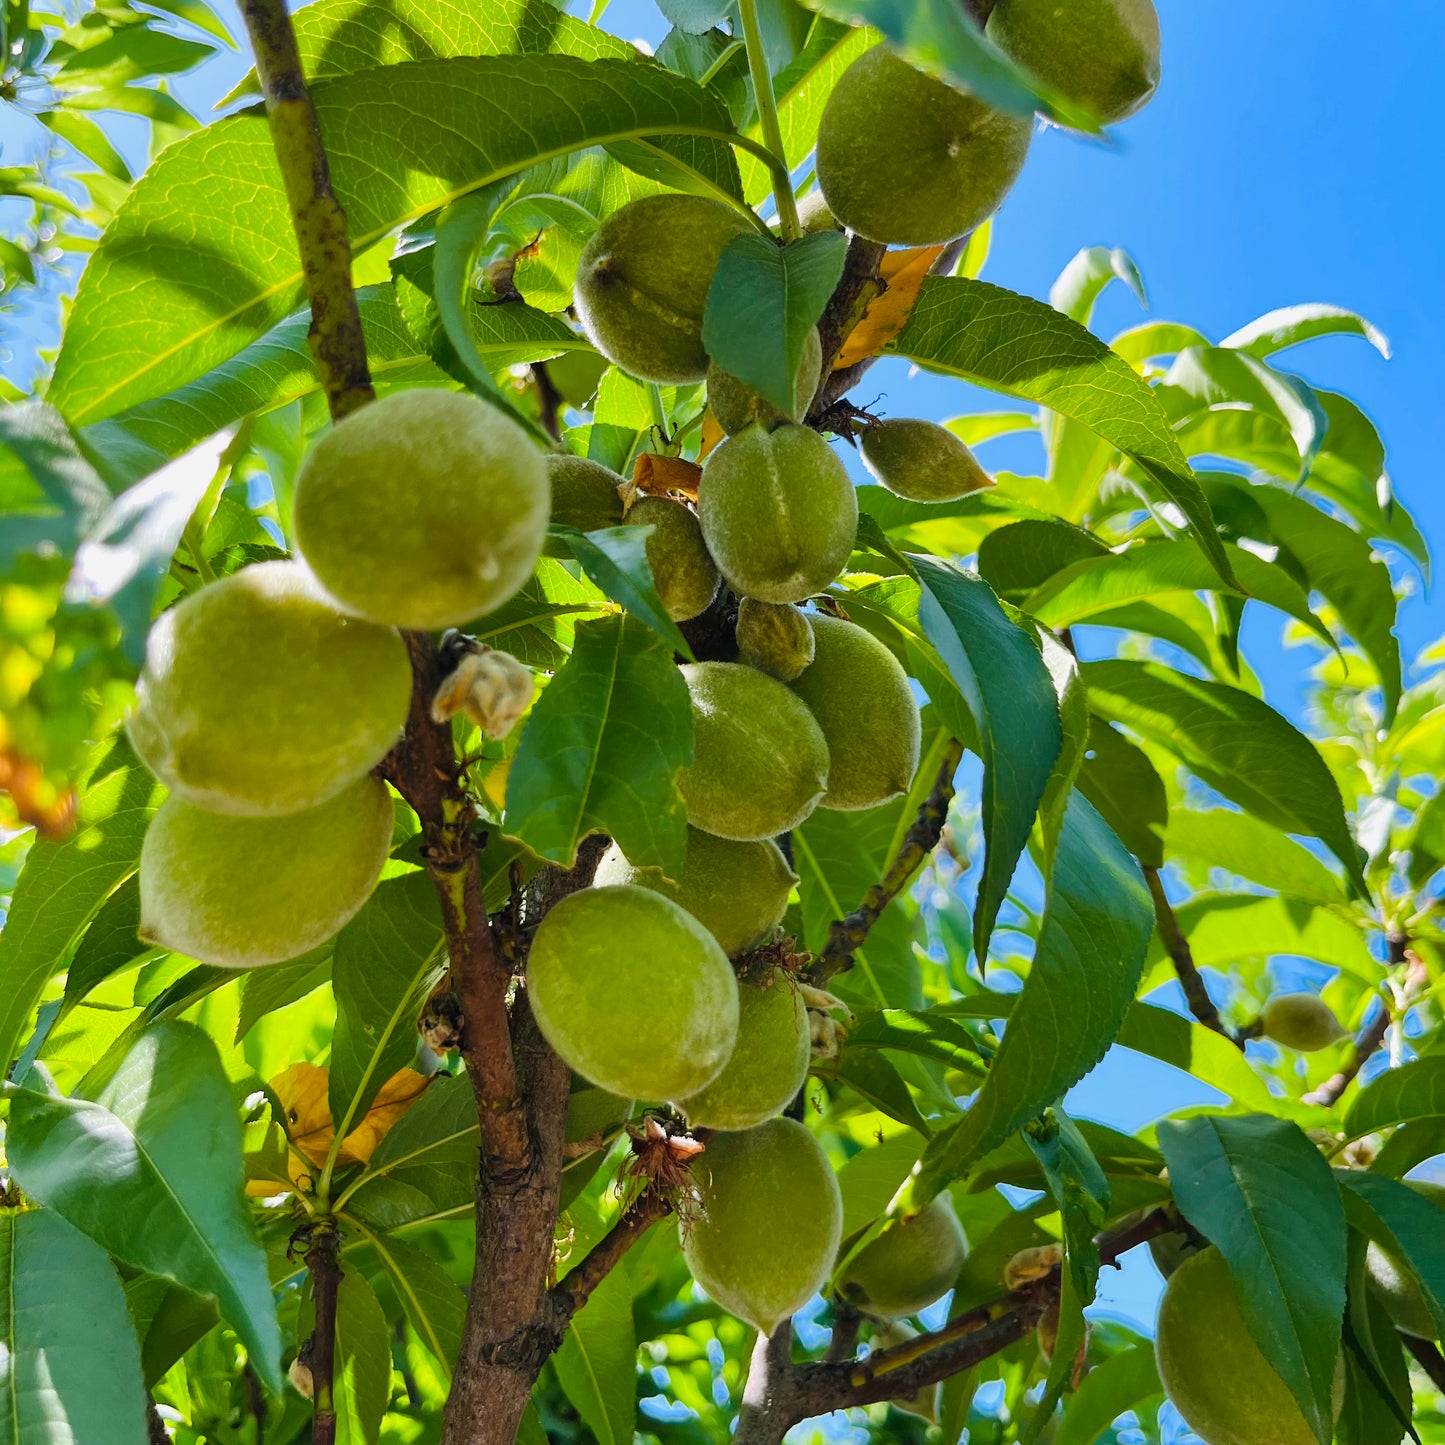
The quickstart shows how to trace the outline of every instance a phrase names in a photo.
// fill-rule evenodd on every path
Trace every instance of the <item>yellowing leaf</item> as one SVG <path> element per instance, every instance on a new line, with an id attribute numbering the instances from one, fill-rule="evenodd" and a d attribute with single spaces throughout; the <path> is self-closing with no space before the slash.
<path id="1" fill-rule="evenodd" d="M 884 288 L 866 307 L 860 320 L 848 336 L 833 365 L 834 370 L 840 370 L 880 353 L 885 345 L 901 332 L 908 320 L 930 268 L 944 249 L 941 244 L 926 247 L 891 251 L 884 254 L 879 269 Z"/>
<path id="2" fill-rule="evenodd" d="M 701 431 L 698 461 L 703 461 L 725 438 L 724 432 L 710 408 L 704 414 Z"/>

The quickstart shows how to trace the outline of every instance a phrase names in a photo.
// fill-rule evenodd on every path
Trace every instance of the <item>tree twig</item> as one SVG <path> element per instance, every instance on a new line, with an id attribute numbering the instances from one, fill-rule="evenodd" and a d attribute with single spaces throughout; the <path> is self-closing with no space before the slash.
<path id="1" fill-rule="evenodd" d="M 1305 1103 L 1333 1106 L 1358 1075 L 1365 1064 L 1383 1045 L 1396 1014 L 1382 996 L 1376 1015 L 1357 1037 L 1346 1064 L 1317 1088 L 1303 1097 Z M 1402 1017 L 1429 980 L 1423 960 L 1409 949 L 1407 937 L 1392 933 L 1387 939 L 1390 964 L 1397 966 L 1408 961 L 1408 966 L 1397 1010 Z"/>
<path id="2" fill-rule="evenodd" d="M 661 1191 L 649 1187 L 623 1213 L 606 1235 L 597 1243 L 583 1260 L 548 1292 L 549 1313 L 559 1339 L 573 1315 L 583 1307 L 592 1294 L 633 1245 L 639 1241 L 649 1228 L 672 1212 L 672 1205 Z"/>
<path id="3" fill-rule="evenodd" d="M 868 890 L 859 906 L 845 918 L 834 922 L 825 945 L 809 971 L 810 980 L 819 984 L 851 966 L 853 956 L 866 940 L 872 928 L 889 904 L 898 897 L 940 840 L 954 792 L 954 776 L 962 756 L 963 744 L 951 738 L 946 746 L 933 789 L 926 798 L 882 880 Z"/>
<path id="4" fill-rule="evenodd" d="M 325 1219 L 313 1225 L 304 1258 L 311 1284 L 316 1323 L 309 1341 L 307 1360 L 313 1384 L 313 1445 L 334 1445 L 337 1431 L 337 1418 L 333 1393 L 337 1300 L 342 1273 L 339 1263 L 339 1236 L 333 1221 Z"/>
<path id="5" fill-rule="evenodd" d="M 545 362 L 533 362 L 530 367 L 538 398 L 540 423 L 547 434 L 554 442 L 561 442 L 561 429 L 559 415 L 563 399 L 552 378 Z"/>
<path id="6" fill-rule="evenodd" d="M 345 215 L 332 190 L 329 168 L 284 0 L 240 0 L 240 7 L 254 54 L 274 147 L 284 183 L 311 306 L 310 341 L 334 420 L 339 420 L 374 399 L 358 305 L 351 280 L 351 254 Z"/>
<path id="7" fill-rule="evenodd" d="M 1155 905 L 1157 927 L 1184 993 L 1189 1010 L 1197 1022 L 1218 1033 L 1243 1050 L 1243 1043 L 1224 1023 L 1208 992 L 1164 887 L 1158 869 L 1145 864 L 1143 872 Z"/>

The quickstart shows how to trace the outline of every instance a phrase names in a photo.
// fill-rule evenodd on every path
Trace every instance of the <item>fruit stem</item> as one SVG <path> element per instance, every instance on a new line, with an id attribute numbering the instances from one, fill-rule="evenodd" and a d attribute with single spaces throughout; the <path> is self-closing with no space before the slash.
<path id="1" fill-rule="evenodd" d="M 772 168 L 773 191 L 784 243 L 796 240 L 802 232 L 788 169 L 772 81 L 768 66 L 755 0 L 739 0 L 739 8 L 749 66 L 763 139 L 775 162 Z"/>
<path id="2" fill-rule="evenodd" d="M 666 445 L 671 439 L 669 432 L 669 420 L 660 387 L 656 382 L 648 382 L 647 393 L 654 427 L 660 432 L 662 444 Z"/>

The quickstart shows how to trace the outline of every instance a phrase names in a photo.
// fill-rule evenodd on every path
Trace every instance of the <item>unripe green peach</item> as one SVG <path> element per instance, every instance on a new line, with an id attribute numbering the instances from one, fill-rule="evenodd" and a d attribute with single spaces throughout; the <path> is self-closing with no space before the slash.
<path id="1" fill-rule="evenodd" d="M 798 217 L 801 229 L 804 234 L 810 234 L 841 229 L 820 189 L 815 187 L 797 200 Z"/>
<path id="2" fill-rule="evenodd" d="M 1316 1438 L 1294 1397 L 1255 1342 L 1242 1315 L 1233 1278 L 1222 1254 L 1213 1246 L 1185 1260 L 1172 1275 L 1163 1293 L 1156 1328 L 1156 1356 L 1166 1395 L 1205 1445 L 1315 1445 Z M 1343 1375 L 1338 1369 L 1336 1410 L 1341 1402 Z"/>
<path id="3" fill-rule="evenodd" d="M 390 395 L 353 413 L 320 439 L 305 462 L 297 483 L 294 518 L 297 546 L 325 590 L 346 609 L 374 621 L 422 631 L 460 625 L 501 606 L 528 580 L 540 555 L 549 519 L 550 492 L 545 462 L 520 426 L 494 407 L 469 395 L 434 389 L 415 389 Z"/>
<path id="4" fill-rule="evenodd" d="M 691 825 L 720 837 L 742 842 L 771 838 L 800 824 L 812 811 L 827 788 L 829 771 L 828 746 L 808 707 L 782 684 L 745 665 L 717 662 L 685 665 L 681 670 L 690 690 L 694 727 L 694 760 L 678 777 Z"/>
<path id="5" fill-rule="evenodd" d="M 604 355 L 635 377 L 664 384 L 702 381 L 709 363 L 702 339 L 702 324 L 708 291 L 722 251 L 731 239 L 752 229 L 739 211 L 702 197 L 667 193 L 632 201 L 605 219 L 586 246 L 579 261 L 575 293 L 576 311 L 589 338 Z"/>
<path id="6" fill-rule="evenodd" d="M 768 1334 L 808 1302 L 826 1281 L 841 1233 L 842 1205 L 837 1179 L 821 1146 L 801 1123 L 778 1117 L 749 1130 L 713 1136 L 694 1168 L 706 1214 L 683 1234 L 683 1252 L 694 1279 L 727 1311 Z"/>
<path id="7" fill-rule="evenodd" d="M 255 564 L 201 589 L 161 616 L 150 631 L 136 708 L 126 724 L 137 753 L 178 798 L 213 811 L 252 816 L 277 816 L 316 806 L 370 772 L 400 738 L 410 704 L 411 672 L 404 643 L 393 629 L 340 614 L 299 564 L 281 561 Z"/>
<path id="8" fill-rule="evenodd" d="M 1184 1261 L 1205 1247 L 1187 1232 L 1181 1230 L 1169 1232 L 1150 1238 L 1148 1244 L 1150 1255 L 1157 1269 L 1165 1280 L 1170 1278 Z"/>
<path id="9" fill-rule="evenodd" d="M 906 1316 L 924 1309 L 953 1287 L 968 1251 L 967 1240 L 949 1197 L 940 1193 L 913 1216 L 892 1221 L 847 1266 L 839 1282 L 839 1291 L 845 1299 L 867 1313 L 883 1316 Z"/>
<path id="10" fill-rule="evenodd" d="M 737 1044 L 722 1072 L 700 1092 L 677 1102 L 692 1127 L 734 1131 L 751 1128 L 782 1113 L 805 1082 L 811 1054 L 807 1013 L 799 988 L 779 969 L 762 983 L 742 982 L 739 987 L 740 1011 Z"/>
<path id="11" fill-rule="evenodd" d="M 812 661 L 815 654 L 814 633 L 803 613 L 793 604 L 776 604 L 745 597 L 740 603 L 735 633 L 740 655 L 746 663 L 784 682 L 792 682 Z"/>
<path id="12" fill-rule="evenodd" d="M 1272 996 L 1265 1004 L 1260 1020 L 1264 1036 L 1295 1051 L 1312 1052 L 1326 1048 L 1347 1035 L 1334 1014 L 1318 995 L 1309 992 Z"/>
<path id="13" fill-rule="evenodd" d="M 1438 1339 L 1438 1331 L 1419 1284 L 1405 1263 L 1372 1242 L 1368 1248 L 1367 1265 L 1371 1281 L 1382 1296 L 1388 1314 L 1398 1328 L 1413 1336 L 1433 1340 Z M 1445 1211 L 1445 1186 L 1428 1181 L 1404 1180 L 1408 1186 Z M 1445 1214 L 1441 1225 L 1445 1228 Z"/>
<path id="14" fill-rule="evenodd" d="M 919 764 L 921 745 L 921 723 L 917 704 L 902 667 L 886 647 L 857 625 L 831 616 L 810 613 L 807 618 L 815 637 L 814 662 L 788 686 L 808 705 L 828 744 L 831 761 L 823 807 L 845 810 L 868 808 L 907 791 Z"/>
<path id="15" fill-rule="evenodd" d="M 1032 136 L 1032 118 L 998 113 L 977 99 L 916 70 L 882 45 L 860 56 L 838 80 L 819 122 L 816 161 L 819 186 L 839 222 L 873 241 L 903 245 L 924 245 L 952 240 L 977 226 L 996 211 L 1022 169 Z"/>
<path id="16" fill-rule="evenodd" d="M 584 532 L 622 525 L 624 508 L 619 488 L 626 485 L 624 478 L 597 462 L 573 455 L 552 454 L 544 458 L 551 489 L 550 520 L 555 524 L 573 527 Z"/>
<path id="17" fill-rule="evenodd" d="M 769 433 L 756 425 L 723 442 L 708 458 L 699 487 L 699 510 L 705 542 L 724 576 L 738 593 L 774 603 L 799 602 L 827 587 L 845 568 L 856 535 L 858 510 L 855 490 L 842 463 L 819 433 L 800 425 L 785 425 Z"/>
<path id="18" fill-rule="evenodd" d="M 770 840 L 739 842 L 723 839 L 689 827 L 686 858 L 677 882 L 668 881 L 658 868 L 634 868 L 615 842 L 603 856 L 593 880 L 599 885 L 630 884 L 653 889 L 676 902 L 701 922 L 730 957 L 750 948 L 782 920 L 790 891 L 798 880 L 775 843 Z"/>
<path id="19" fill-rule="evenodd" d="M 278 818 L 239 817 L 201 810 L 172 795 L 161 805 L 145 834 L 140 862 L 141 937 L 150 943 L 222 968 L 250 968 L 292 959 L 333 937 L 360 909 L 372 891 L 389 852 L 394 814 L 385 784 L 365 776 L 317 807 Z"/>
<path id="20" fill-rule="evenodd" d="M 806 338 L 798 372 L 794 382 L 792 411 L 787 416 L 714 363 L 709 366 L 707 377 L 708 403 L 717 422 L 728 435 L 733 435 L 756 423 L 769 431 L 789 422 L 801 422 L 819 386 L 822 362 L 821 341 L 815 327 Z"/>
<path id="21" fill-rule="evenodd" d="M 1158 15 L 1150 0 L 1017 0 L 998 0 L 987 26 L 987 35 L 1008 55 L 1067 98 L 1085 107 L 1102 123 L 1110 124 L 1134 114 L 1153 96 L 1159 82 L 1161 38 Z"/>
<path id="22" fill-rule="evenodd" d="M 704 610 L 716 594 L 720 579 L 717 568 L 707 550 L 696 513 L 682 503 L 667 497 L 643 496 L 627 511 L 626 522 L 631 525 L 650 525 L 654 530 L 645 543 L 646 553 L 659 597 L 671 617 L 677 621 L 689 620 Z"/>
<path id="23" fill-rule="evenodd" d="M 630 886 L 592 888 L 565 897 L 546 914 L 536 932 L 527 961 L 528 999 L 544 1036 L 569 1067 L 595 1085 L 621 1097 L 648 1100 L 669 1099 L 698 1091 L 721 1071 L 737 1041 L 738 991 L 733 969 L 712 935 L 689 913 L 656 891 Z"/>
<path id="24" fill-rule="evenodd" d="M 993 485 L 993 479 L 978 462 L 969 448 L 947 428 L 926 420 L 901 418 L 879 421 L 865 429 L 860 448 L 865 465 L 879 483 L 898 496 L 924 503 L 951 501 Z"/>

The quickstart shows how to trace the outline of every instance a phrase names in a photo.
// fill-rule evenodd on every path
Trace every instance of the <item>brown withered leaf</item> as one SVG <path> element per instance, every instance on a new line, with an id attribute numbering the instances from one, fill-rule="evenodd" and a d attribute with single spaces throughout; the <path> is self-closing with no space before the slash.
<path id="1" fill-rule="evenodd" d="M 941 245 L 885 252 L 878 271 L 884 283 L 884 290 L 867 305 L 862 317 L 847 338 L 833 365 L 834 370 L 840 370 L 878 354 L 905 326 L 932 265 L 945 248 Z"/>
<path id="2" fill-rule="evenodd" d="M 40 765 L 9 747 L 0 747 L 0 794 L 8 794 L 14 818 L 22 824 L 34 825 L 42 837 L 58 841 L 68 837 L 74 826 L 78 808 L 78 798 L 73 788 L 47 779 Z M 6 809 L 0 803 L 0 822 L 4 817 Z"/>
<path id="3" fill-rule="evenodd" d="M 644 452 L 635 461 L 632 483 L 639 491 L 655 495 L 663 495 L 674 491 L 696 500 L 701 469 L 696 463 L 683 458 Z"/>

